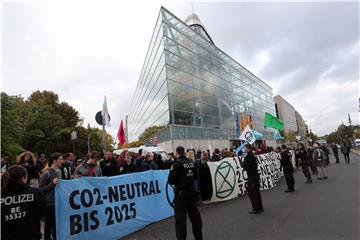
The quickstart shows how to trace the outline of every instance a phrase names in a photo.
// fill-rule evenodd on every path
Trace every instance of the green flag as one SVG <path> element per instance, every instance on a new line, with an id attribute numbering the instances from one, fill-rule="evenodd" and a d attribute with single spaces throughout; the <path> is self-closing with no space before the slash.
<path id="1" fill-rule="evenodd" d="M 264 126 L 267 127 L 271 127 L 278 130 L 282 130 L 284 129 L 284 125 L 282 121 L 279 119 L 275 117 L 269 113 L 265 112 L 265 121 Z"/>

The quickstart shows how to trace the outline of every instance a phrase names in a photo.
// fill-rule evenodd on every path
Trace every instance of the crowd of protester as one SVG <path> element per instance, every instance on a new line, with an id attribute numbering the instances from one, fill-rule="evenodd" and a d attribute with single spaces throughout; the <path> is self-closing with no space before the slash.
<path id="1" fill-rule="evenodd" d="M 34 195 L 28 203 L 20 209 L 25 209 L 31 214 L 21 217 L 21 211 L 18 217 L 23 220 L 16 222 L 24 226 L 29 226 L 28 231 L 20 232 L 16 235 L 9 234 L 15 226 L 9 219 L 2 219 L 2 228 L 11 230 L 2 231 L 2 239 L 37 239 L 41 237 L 39 222 L 41 218 L 45 218 L 44 240 L 56 238 L 55 214 L 55 187 L 61 179 L 68 180 L 85 176 L 89 177 L 112 176 L 154 170 L 170 169 L 176 157 L 172 152 L 167 155 L 167 159 L 163 159 L 162 155 L 143 149 L 136 153 L 124 150 L 119 156 L 107 150 L 101 157 L 98 151 L 89 152 L 83 159 L 77 159 L 73 153 L 54 153 L 48 156 L 27 151 L 20 154 L 16 159 L 16 163 L 12 166 L 7 156 L 2 156 L 1 163 L 2 218 L 11 216 L 10 204 L 3 204 L 3 197 L 27 193 Z M 267 147 L 263 144 L 251 150 L 254 155 L 272 152 L 281 153 L 281 162 L 290 192 L 294 189 L 293 177 L 288 174 L 293 172 L 290 167 L 286 170 L 286 163 L 289 159 L 294 158 L 296 167 L 301 166 L 307 183 L 312 183 L 312 175 L 317 175 L 318 180 L 328 178 L 325 168 L 329 163 L 329 151 L 327 147 L 316 144 L 306 147 L 302 143 L 295 147 L 286 146 L 278 147 Z M 207 201 L 211 199 L 212 193 L 212 187 L 210 170 L 207 162 L 219 161 L 224 158 L 238 156 L 234 149 L 225 148 L 221 150 L 216 148 L 213 152 L 190 149 L 186 150 L 186 157 L 195 163 L 196 172 L 198 177 L 194 184 L 198 194 L 198 200 Z M 341 151 L 344 155 L 346 164 L 349 160 L 350 147 L 342 146 Z M 337 145 L 330 145 L 338 164 L 339 160 Z"/>

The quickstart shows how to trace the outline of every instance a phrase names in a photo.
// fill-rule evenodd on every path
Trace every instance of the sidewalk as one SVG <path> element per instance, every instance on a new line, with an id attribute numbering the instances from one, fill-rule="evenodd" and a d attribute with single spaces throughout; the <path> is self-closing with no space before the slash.
<path id="1" fill-rule="evenodd" d="M 354 154 L 360 155 L 360 149 L 358 148 L 356 149 L 351 149 L 351 152 L 356 153 Z"/>

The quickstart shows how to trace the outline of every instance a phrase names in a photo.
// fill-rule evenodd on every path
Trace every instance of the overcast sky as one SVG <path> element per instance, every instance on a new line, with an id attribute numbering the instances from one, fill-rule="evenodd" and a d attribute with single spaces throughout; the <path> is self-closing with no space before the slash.
<path id="1" fill-rule="evenodd" d="M 101 107 L 106 94 L 111 120 L 110 134 L 115 136 L 120 122 L 128 112 L 161 4 L 183 20 L 192 12 L 191 2 L 147 1 L 61 1 L 7 1 L 2 3 L 2 76 L 1 87 L 7 94 L 28 97 L 34 90 L 51 90 L 58 94 L 61 101 L 65 101 L 78 110 L 86 124 L 96 125 L 94 115 Z M 301 3 L 206 3 L 194 2 L 193 8 L 204 24 L 216 45 L 262 79 L 273 88 L 274 96 L 280 94 L 296 108 L 315 132 L 322 135 L 334 130 L 342 122 L 347 123 L 347 116 L 349 112 L 354 123 L 359 122 L 359 21 L 359 3 L 317 3 L 313 2 Z"/>

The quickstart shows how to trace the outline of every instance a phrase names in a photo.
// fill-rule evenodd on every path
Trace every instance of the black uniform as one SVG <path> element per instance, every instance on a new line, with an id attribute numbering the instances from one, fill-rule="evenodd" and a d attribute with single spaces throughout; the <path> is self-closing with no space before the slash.
<path id="1" fill-rule="evenodd" d="M 349 155 L 351 150 L 350 151 L 350 147 L 349 144 L 346 143 L 345 142 L 341 148 L 341 152 L 343 153 L 344 157 L 345 163 L 349 163 L 350 161 Z"/>
<path id="2" fill-rule="evenodd" d="M 294 168 L 293 167 L 291 159 L 291 155 L 289 151 L 287 150 L 280 152 L 281 158 L 281 167 L 279 168 L 283 169 L 284 174 L 288 189 L 287 191 L 291 192 L 294 191 L 295 181 L 293 175 Z"/>
<path id="3" fill-rule="evenodd" d="M 307 179 L 307 182 L 312 182 L 312 179 L 311 174 L 309 170 L 310 164 L 310 160 L 308 159 L 307 152 L 306 150 L 301 148 L 298 152 L 298 155 L 301 161 L 302 170 L 304 175 Z"/>
<path id="4" fill-rule="evenodd" d="M 338 149 L 337 145 L 333 144 L 331 147 L 336 160 L 336 163 L 339 163 Z"/>
<path id="5" fill-rule="evenodd" d="M 175 205 L 174 207 L 175 213 L 175 227 L 176 235 L 177 239 L 186 239 L 186 215 L 189 214 L 189 217 L 192 224 L 192 228 L 195 239 L 202 239 L 202 222 L 201 217 L 196 205 L 196 193 L 194 185 L 194 180 L 196 179 L 196 175 L 195 166 L 194 162 L 190 160 L 185 157 L 180 157 L 175 160 L 172 166 L 169 174 L 168 181 L 170 184 L 175 186 L 175 197 L 174 201 Z"/>
<path id="6" fill-rule="evenodd" d="M 262 200 L 260 192 L 260 178 L 258 170 L 258 165 L 256 157 L 254 156 L 252 152 L 250 152 L 245 155 L 244 161 L 241 162 L 241 166 L 247 171 L 248 178 L 247 187 L 247 192 L 248 194 L 254 211 L 259 212 L 259 211 L 263 211 L 263 207 Z"/>
<path id="7" fill-rule="evenodd" d="M 43 196 L 37 189 L 24 185 L 16 185 L 9 191 L 2 193 L 1 198 L 1 240 L 21 240 L 25 239 L 30 240 L 38 240 L 41 238 L 40 225 L 40 220 L 43 216 L 45 201 Z"/>

